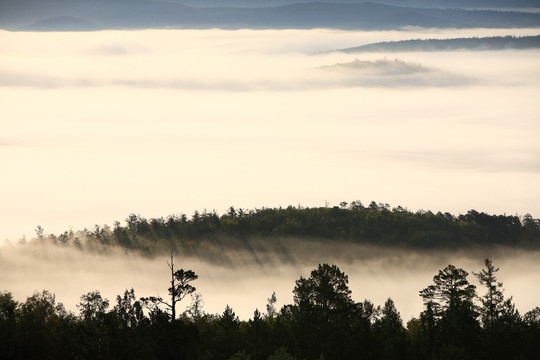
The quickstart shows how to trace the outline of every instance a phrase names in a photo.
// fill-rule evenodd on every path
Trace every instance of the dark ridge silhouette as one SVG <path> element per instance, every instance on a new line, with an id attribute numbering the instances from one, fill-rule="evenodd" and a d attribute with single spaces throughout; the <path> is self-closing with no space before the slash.
<path id="1" fill-rule="evenodd" d="M 381 3 L 308 2 L 279 5 L 271 3 L 264 6 L 240 7 L 231 7 L 225 2 L 219 7 L 201 7 L 187 6 L 179 2 L 144 0 L 3 0 L 1 4 L 0 19 L 0 28 L 11 30 L 30 30 L 43 31 L 66 30 L 123 29 L 158 28 L 219 28 L 228 29 L 251 28 L 257 29 L 276 28 L 315 28 L 364 29 L 369 30 L 398 29 L 409 26 L 447 28 L 480 27 L 540 27 L 540 14 L 512 11 L 478 10 L 467 10 L 455 8 L 439 9 L 389 5 Z"/>
<path id="2" fill-rule="evenodd" d="M 325 0 L 326 3 L 372 3 L 388 5 L 422 8 L 445 8 L 484 9 L 531 9 L 540 8 L 540 0 L 368 0 Z M 260 7 L 270 7 L 304 3 L 313 2 L 313 0 L 167 0 L 171 3 L 176 3 L 196 7 L 249 7 L 255 8 Z"/>
<path id="3" fill-rule="evenodd" d="M 53 29 L 59 31 L 88 31 L 99 30 L 99 26 L 95 24 L 86 21 L 82 19 L 70 16 L 60 16 L 58 17 L 45 19 L 24 27 L 21 29 L 24 30 L 37 31 Z"/>
<path id="4" fill-rule="evenodd" d="M 430 39 L 422 40 L 418 39 L 375 43 L 338 50 L 339 51 L 348 53 L 367 52 L 399 52 L 422 51 L 444 51 L 467 50 L 481 51 L 482 50 L 507 50 L 536 49 L 540 48 L 540 35 L 534 36 L 515 37 L 515 36 L 471 38 L 439 39 Z"/>

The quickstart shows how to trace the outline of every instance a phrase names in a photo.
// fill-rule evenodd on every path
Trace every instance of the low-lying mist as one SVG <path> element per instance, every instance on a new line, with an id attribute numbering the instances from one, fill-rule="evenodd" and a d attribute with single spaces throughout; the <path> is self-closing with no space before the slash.
<path id="1" fill-rule="evenodd" d="M 484 258 L 489 257 L 500 270 L 497 278 L 504 283 L 505 296 L 513 296 L 518 309 L 522 314 L 540 305 L 540 294 L 536 287 L 540 280 L 540 252 L 505 248 L 453 251 L 431 250 L 421 251 L 353 244 L 346 242 L 287 239 L 254 239 L 247 242 L 245 250 L 226 250 L 210 261 L 203 247 L 196 256 L 186 257 L 177 252 L 174 259 L 176 268 L 191 269 L 200 277 L 193 284 L 202 296 L 205 313 L 222 313 L 226 305 L 230 305 L 241 319 L 251 318 L 255 309 L 265 312 L 268 299 L 275 290 L 279 306 L 292 303 L 292 291 L 299 276 L 309 277 L 310 271 L 322 263 L 337 264 L 349 277 L 349 284 L 354 301 L 370 300 L 377 305 L 382 305 L 389 296 L 393 299 L 405 322 L 412 317 L 418 317 L 423 308 L 418 292 L 432 283 L 433 276 L 450 263 L 469 272 L 469 281 L 479 286 L 472 272 L 478 272 L 483 266 Z M 24 246 L 5 246 L 0 249 L 0 290 L 11 291 L 17 300 L 23 301 L 35 291 L 48 290 L 56 294 L 57 300 L 76 314 L 81 295 L 97 290 L 112 302 L 127 289 L 134 288 L 137 297 L 158 296 L 166 297 L 170 273 L 167 263 L 169 254 L 147 257 L 117 249 L 104 254 L 85 252 L 70 248 L 35 243 Z M 177 308 L 183 312 L 191 301 L 187 298 Z M 483 295 L 484 289 L 478 287 L 478 293 Z"/>
<path id="2" fill-rule="evenodd" d="M 538 88 L 540 81 L 537 51 L 373 53 L 353 54 L 327 51 L 383 41 L 481 36 L 536 35 L 538 29 L 409 29 L 405 31 L 344 31 L 316 29 L 312 30 L 159 30 L 33 33 L 0 31 L 0 167 L 2 171 L 0 219 L 0 240 L 32 236 L 38 224 L 54 234 L 70 227 L 81 229 L 137 213 L 150 217 L 207 208 L 221 212 L 232 205 L 241 207 L 336 204 L 351 197 L 366 200 L 376 199 L 396 205 L 405 203 L 409 208 L 463 213 L 471 209 L 493 213 L 539 214 L 539 159 Z"/>
<path id="3" fill-rule="evenodd" d="M 31 237 L 39 224 L 49 233 L 88 228 L 136 213 L 149 218 L 201 209 L 223 211 L 231 206 L 246 208 L 298 205 L 317 207 L 354 198 L 366 201 L 373 199 L 417 209 L 463 214 L 472 209 L 488 212 L 540 216 L 539 51 L 479 51 L 351 54 L 328 51 L 383 41 L 481 36 L 536 35 L 539 29 L 409 29 L 405 31 L 344 31 L 316 29 L 312 30 L 161 30 L 32 33 L 0 31 L 0 241 Z M 418 292 L 430 284 L 436 272 L 451 263 L 470 272 L 482 269 L 484 258 L 489 256 L 501 270 L 498 276 L 522 313 L 540 304 L 540 268 L 539 253 L 502 248 L 490 251 L 422 252 L 336 243 L 276 240 L 271 249 L 253 239 L 250 250 L 222 253 L 219 257 L 175 255 L 176 266 L 194 270 L 200 277 L 194 284 L 203 297 L 206 312 L 221 313 L 228 303 L 245 320 L 257 309 L 264 311 L 267 300 L 275 290 L 279 305 L 292 303 L 293 282 L 322 263 L 335 263 L 348 275 L 354 300 L 369 299 L 379 306 L 392 296 L 405 321 L 423 309 Z M 73 312 L 81 295 L 97 289 L 113 303 L 116 296 L 133 287 L 138 297 L 168 294 L 168 254 L 151 258 L 118 250 L 100 255 L 56 246 L 0 246 L 0 290 L 11 291 L 20 302 L 35 291 L 49 290 Z M 185 298 L 178 310 L 190 304 Z"/>

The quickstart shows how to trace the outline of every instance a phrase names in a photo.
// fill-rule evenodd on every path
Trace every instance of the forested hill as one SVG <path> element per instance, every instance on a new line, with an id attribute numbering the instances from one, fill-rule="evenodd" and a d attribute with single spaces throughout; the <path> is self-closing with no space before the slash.
<path id="1" fill-rule="evenodd" d="M 278 238 L 290 243 L 300 239 L 324 241 L 344 241 L 360 244 L 391 246 L 406 248 L 446 248 L 489 247 L 499 245 L 540 248 L 540 221 L 527 214 L 521 217 L 516 215 L 491 215 L 473 210 L 458 216 L 447 213 L 424 211 L 412 212 L 400 206 L 393 208 L 386 204 L 371 202 L 370 206 L 364 206 L 359 202 L 343 203 L 338 207 L 325 207 L 307 208 L 290 206 L 286 208 L 264 208 L 252 210 L 230 207 L 226 214 L 220 215 L 214 211 L 195 212 L 189 219 L 185 214 L 149 219 L 133 214 L 126 219 L 126 226 L 117 221 L 112 227 L 95 225 L 93 230 L 67 231 L 58 235 L 47 235 L 41 225 L 36 228 L 37 237 L 30 242 L 50 242 L 63 246 L 73 246 L 90 250 L 103 251 L 110 247 L 119 247 L 141 251 L 148 254 L 169 250 L 173 247 L 180 248 L 185 252 L 199 252 L 200 248 L 239 249 L 246 246 L 245 240 L 257 239 L 271 247 Z"/>
<path id="2" fill-rule="evenodd" d="M 540 49 L 540 35 L 535 36 L 526 36 L 522 37 L 508 36 L 503 37 L 499 36 L 495 37 L 469 38 L 441 39 L 433 39 L 419 40 L 421 39 L 399 41 L 374 43 L 361 46 L 343 49 L 338 51 L 349 53 L 364 52 L 399 52 L 422 51 L 443 51 L 466 50 L 490 50 L 531 49 Z"/>

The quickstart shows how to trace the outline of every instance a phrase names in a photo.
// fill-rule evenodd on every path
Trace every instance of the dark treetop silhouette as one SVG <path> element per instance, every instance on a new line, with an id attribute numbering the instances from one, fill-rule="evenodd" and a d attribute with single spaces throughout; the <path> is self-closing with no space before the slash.
<path id="1" fill-rule="evenodd" d="M 299 277 L 294 288 L 294 303 L 275 311 L 275 293 L 269 300 L 268 313 L 262 314 L 256 309 L 252 319 L 241 322 L 228 305 L 221 315 L 206 314 L 200 307 L 200 296 L 193 298 L 198 311 L 186 311 L 176 318 L 169 304 L 158 300 L 150 311 L 143 311 L 143 299 L 137 300 L 133 288 L 117 298 L 115 307 L 108 311 L 109 303 L 97 290 L 81 296 L 78 315 L 66 311 L 49 291 L 37 292 L 20 303 L 14 300 L 10 292 L 0 292 L 0 359 L 278 359 L 493 359 L 536 359 L 540 350 L 540 306 L 520 316 L 510 298 L 504 299 L 499 291 L 492 260 L 486 259 L 485 268 L 476 273 L 487 293 L 478 299 L 475 287 L 468 283 L 468 272 L 450 264 L 433 277 L 433 283 L 420 292 L 426 306 L 424 311 L 404 325 L 392 299 L 388 299 L 382 308 L 366 300 L 357 303 L 352 299 L 347 276 L 336 265 L 322 264 L 312 271 L 309 278 Z M 169 267 L 175 276 L 170 294 L 180 299 L 192 290 L 187 284 L 193 276 L 181 277 L 191 271 L 175 270 L 171 259 Z M 163 305 L 169 315 L 159 309 Z"/>

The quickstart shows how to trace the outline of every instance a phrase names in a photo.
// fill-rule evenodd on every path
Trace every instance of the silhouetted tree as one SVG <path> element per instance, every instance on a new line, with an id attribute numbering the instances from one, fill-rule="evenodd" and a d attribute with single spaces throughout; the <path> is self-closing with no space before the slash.
<path id="1" fill-rule="evenodd" d="M 296 304 L 300 307 L 308 307 L 320 313 L 326 321 L 332 321 L 340 314 L 349 310 L 353 303 L 351 296 L 351 292 L 348 286 L 348 276 L 341 272 L 336 265 L 323 264 L 318 266 L 318 268 L 312 271 L 310 277 L 306 279 L 302 277 L 296 281 L 296 285 L 293 291 L 293 297 Z"/>
<path id="2" fill-rule="evenodd" d="M 16 311 L 18 304 L 13 298 L 11 292 L 0 292 L 0 358 L 5 359 L 10 359 L 15 358 L 16 325 L 17 327 L 16 318 L 17 313 Z"/>
<path id="3" fill-rule="evenodd" d="M 266 317 L 256 309 L 251 320 L 241 322 L 229 305 L 221 315 L 210 315 L 196 309 L 188 311 L 173 321 L 171 316 L 160 309 L 161 301 L 151 302 L 154 307 L 147 317 L 132 288 L 117 296 L 114 308 L 109 311 L 109 302 L 96 290 L 81 296 L 78 316 L 66 312 L 62 305 L 56 303 L 55 296 L 47 291 L 37 293 L 18 304 L 9 292 L 0 292 L 0 359 L 7 359 L 214 359 L 218 360 L 237 359 L 263 360 L 272 359 L 318 359 L 339 360 L 358 359 L 375 360 L 406 359 L 429 360 L 457 359 L 484 360 L 537 360 L 540 349 L 540 308 L 536 308 L 521 316 L 511 298 L 502 299 L 502 285 L 495 278 L 496 269 L 490 260 L 485 260 L 486 267 L 476 275 L 488 291 L 481 299 L 480 314 L 473 304 L 475 289 L 468 283 L 466 271 L 449 265 L 434 276 L 432 284 L 420 291 L 426 307 L 419 317 L 409 321 L 405 330 L 399 313 L 393 301 L 389 298 L 381 308 L 367 300 L 356 303 L 352 301 L 347 276 L 334 265 L 322 264 L 311 272 L 309 278 L 301 278 L 295 283 L 293 304 L 283 306 L 280 312 L 275 311 L 275 293 L 270 297 Z M 170 270 L 175 278 L 171 287 L 180 286 L 173 294 L 185 293 L 187 283 L 178 281 L 184 277 L 174 267 L 171 253 Z M 194 296 L 194 307 L 199 308 L 200 297 Z M 344 213 L 355 211 L 350 209 L 336 209 Z M 480 315 L 484 326 L 478 320 Z"/>
<path id="4" fill-rule="evenodd" d="M 502 282 L 497 281 L 495 274 L 500 269 L 494 267 L 491 259 L 485 259 L 484 263 L 486 268 L 477 273 L 473 273 L 484 287 L 486 287 L 486 292 L 480 299 L 482 305 L 480 311 L 482 317 L 483 323 L 486 328 L 491 328 L 501 312 L 504 299 L 502 287 L 503 286 Z"/>
<path id="5" fill-rule="evenodd" d="M 196 291 L 196 288 L 189 283 L 199 278 L 192 270 L 186 270 L 180 269 L 175 271 L 174 266 L 174 260 L 173 253 L 171 250 L 170 258 L 170 262 L 167 263 L 171 272 L 171 280 L 170 282 L 171 286 L 168 290 L 171 299 L 170 303 L 165 301 L 160 297 L 156 297 L 140 298 L 147 307 L 151 304 L 155 306 L 152 309 L 156 310 L 155 305 L 163 304 L 170 312 L 170 317 L 173 322 L 176 318 L 176 304 L 190 294 Z"/>
<path id="6" fill-rule="evenodd" d="M 335 265 L 322 264 L 316 269 L 312 270 L 309 278 L 301 278 L 296 281 L 296 285 L 293 291 L 293 296 L 295 304 L 288 309 L 293 325 L 293 330 L 296 342 L 296 348 L 301 351 L 294 354 L 299 357 L 315 358 L 322 354 L 332 359 L 340 352 L 345 353 L 343 349 L 346 345 L 348 335 L 351 330 L 350 321 L 354 307 L 354 303 L 351 298 L 351 292 L 348 286 L 348 276 Z"/>
<path id="7" fill-rule="evenodd" d="M 80 318 L 86 321 L 91 321 L 102 320 L 109 306 L 109 301 L 101 296 L 100 292 L 96 290 L 88 293 L 80 297 L 80 302 L 77 306 L 80 313 Z"/>
<path id="8" fill-rule="evenodd" d="M 426 305 L 431 303 L 432 311 L 436 317 L 440 317 L 446 311 L 452 307 L 464 302 L 472 303 L 475 293 L 475 286 L 469 283 L 467 279 L 468 273 L 464 270 L 450 264 L 442 270 L 439 270 L 439 273 L 433 277 L 433 284 L 420 291 L 420 295 Z"/>
<path id="9" fill-rule="evenodd" d="M 144 320 L 144 316 L 142 306 L 140 302 L 136 300 L 136 299 L 133 287 L 129 290 L 125 290 L 124 295 L 121 297 L 119 294 L 116 299 L 116 304 L 113 310 L 117 316 L 120 321 L 123 328 L 134 328 L 141 324 Z"/>
<path id="10" fill-rule="evenodd" d="M 526 359 L 534 359 L 540 352 L 540 342 L 537 340 L 540 339 L 540 307 L 537 307 L 526 313 L 523 317 L 524 327 L 523 335 L 524 341 L 523 351 Z"/>
<path id="11" fill-rule="evenodd" d="M 270 317 L 274 317 L 277 315 L 277 311 L 275 307 L 277 300 L 275 292 L 273 292 L 270 298 L 267 299 L 267 306 L 266 304 L 267 316 Z"/>
<path id="12" fill-rule="evenodd" d="M 24 303 L 20 303 L 17 310 L 18 316 L 18 332 L 17 336 L 19 352 L 19 357 L 27 359 L 39 359 L 58 358 L 62 351 L 61 344 L 61 340 L 58 336 L 61 317 L 68 316 L 62 304 L 56 304 L 55 295 L 45 290 L 40 293 L 36 293 L 27 299 Z"/>
<path id="13" fill-rule="evenodd" d="M 374 324 L 374 334 L 377 340 L 377 359 L 383 360 L 400 359 L 406 359 L 410 357 L 408 342 L 405 329 L 403 325 L 401 317 L 395 306 L 393 300 L 388 298 L 381 310 L 381 317 L 376 320 Z"/>
<path id="14" fill-rule="evenodd" d="M 468 273 L 464 270 L 450 264 L 433 277 L 433 284 L 419 292 L 426 306 L 426 310 L 423 314 L 423 320 L 426 330 L 426 334 L 429 338 L 428 346 L 436 344 L 438 356 L 442 354 L 451 358 L 469 357 L 475 358 L 479 355 L 480 332 L 479 325 L 476 319 L 477 315 L 473 302 L 475 295 L 475 286 L 469 283 L 467 279 Z M 427 350 L 429 356 L 434 356 L 433 347 Z"/>
<path id="15" fill-rule="evenodd" d="M 107 310 L 109 306 L 109 301 L 101 296 L 100 292 L 96 290 L 80 296 L 80 302 L 77 306 L 79 313 L 81 338 L 85 346 L 81 347 L 79 353 L 84 358 L 92 358 L 101 359 L 106 358 L 110 350 L 110 342 L 111 338 L 107 328 L 106 322 Z"/>
<path id="16" fill-rule="evenodd" d="M 191 295 L 192 302 L 190 306 L 186 309 L 185 314 L 187 316 L 193 320 L 194 321 L 196 321 L 202 318 L 205 314 L 203 310 L 204 302 L 202 298 L 202 295 L 198 293 L 195 293 Z"/>
<path id="17" fill-rule="evenodd" d="M 480 313 L 486 336 L 488 352 L 492 360 L 495 356 L 494 352 L 495 348 L 494 327 L 503 310 L 504 304 L 504 299 L 502 287 L 504 285 L 496 279 L 495 273 L 499 271 L 499 268 L 494 267 L 490 259 L 485 259 L 484 264 L 486 267 L 477 273 L 472 272 L 477 278 L 481 285 L 486 288 L 486 293 L 480 297 L 481 306 L 479 307 Z"/>

